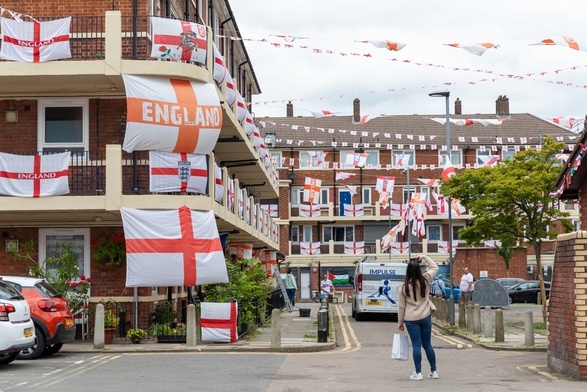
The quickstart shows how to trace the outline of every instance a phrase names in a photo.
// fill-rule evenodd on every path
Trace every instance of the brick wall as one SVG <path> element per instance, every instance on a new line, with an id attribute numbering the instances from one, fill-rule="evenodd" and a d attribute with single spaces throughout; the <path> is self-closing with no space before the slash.
<path id="1" fill-rule="evenodd" d="M 560 235 L 558 238 L 553 275 L 552 285 L 548 307 L 548 337 L 547 358 L 548 366 L 555 370 L 572 375 L 582 381 L 587 381 L 587 230 Z"/>
<path id="2" fill-rule="evenodd" d="M 106 11 L 110 11 L 114 10 L 119 11 L 124 15 L 131 15 L 133 11 L 133 0 L 96 0 L 91 2 L 79 0 L 45 0 L 41 1 L 37 0 L 8 0 L 2 2 L 2 7 L 15 12 L 36 17 L 42 17 L 49 16 L 56 17 L 79 16 L 99 16 L 104 15 Z M 138 1 L 138 13 L 143 15 L 148 13 L 149 1 Z"/>
<path id="3" fill-rule="evenodd" d="M 508 271 L 502 258 L 495 249 L 487 248 L 457 248 L 454 257 L 454 267 L 453 280 L 458 284 L 466 266 L 475 278 L 479 279 L 480 275 L 480 271 L 488 271 L 488 278 L 493 279 L 505 277 L 519 278 L 528 279 L 526 268 L 527 262 L 527 250 L 523 248 L 516 249 L 510 261 L 510 266 Z"/>

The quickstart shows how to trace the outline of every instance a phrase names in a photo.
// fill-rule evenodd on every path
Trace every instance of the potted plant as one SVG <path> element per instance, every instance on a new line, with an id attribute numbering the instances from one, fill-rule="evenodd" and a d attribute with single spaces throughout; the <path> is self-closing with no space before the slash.
<path id="1" fill-rule="evenodd" d="M 99 244 L 92 256 L 95 260 L 102 261 L 107 267 L 116 267 L 121 265 L 126 258 L 126 250 L 124 237 L 119 234 L 115 234 Z"/>
<path id="2" fill-rule="evenodd" d="M 116 330 L 117 325 L 118 327 L 119 319 L 113 311 L 109 310 L 104 310 L 104 332 L 105 344 L 112 344 L 115 336 Z"/>
<path id="3" fill-rule="evenodd" d="M 153 327 L 153 334 L 157 336 L 157 343 L 186 343 L 186 337 L 187 329 L 185 324 L 179 324 L 178 323 L 176 327 L 172 327 L 169 323 L 166 324 L 159 324 Z"/>
<path id="4" fill-rule="evenodd" d="M 131 340 L 133 344 L 138 344 L 143 340 L 145 339 L 147 335 L 145 330 L 138 328 L 134 329 L 131 329 L 127 331 L 126 337 Z"/>

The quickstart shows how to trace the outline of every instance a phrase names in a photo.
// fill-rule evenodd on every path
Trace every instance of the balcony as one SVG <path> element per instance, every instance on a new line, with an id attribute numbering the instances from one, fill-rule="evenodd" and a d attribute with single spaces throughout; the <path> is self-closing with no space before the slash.
<path id="1" fill-rule="evenodd" d="M 218 218 L 216 222 L 220 233 L 225 232 L 231 233 L 231 241 L 252 243 L 255 248 L 265 247 L 279 249 L 279 231 L 276 223 L 260 205 L 253 195 L 248 195 L 245 188 L 240 192 L 229 192 L 229 188 L 240 189 L 239 180 L 231 177 L 226 167 L 221 167 L 223 190 L 222 198 L 214 193 L 216 181 L 214 170 L 208 170 L 208 194 L 181 193 L 173 194 L 154 194 L 149 191 L 149 152 L 123 153 L 120 145 L 108 145 L 105 151 L 93 151 L 80 154 L 72 154 L 69 166 L 69 178 L 70 194 L 62 196 L 40 198 L 25 198 L 6 196 L 0 196 L 0 227 L 78 227 L 121 226 L 120 207 L 148 209 L 161 208 L 176 209 L 184 205 L 194 210 L 212 210 Z M 215 156 L 210 155 L 208 167 L 214 168 Z M 22 153 L 30 156 L 36 152 Z"/>

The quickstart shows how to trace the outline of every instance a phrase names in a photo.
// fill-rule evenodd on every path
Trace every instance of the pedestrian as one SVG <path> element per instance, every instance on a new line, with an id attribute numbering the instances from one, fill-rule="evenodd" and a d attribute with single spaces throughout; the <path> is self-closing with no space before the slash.
<path id="1" fill-rule="evenodd" d="M 443 280 L 443 276 L 439 275 L 438 277 L 434 277 L 434 279 L 431 283 L 430 288 L 430 294 L 436 297 L 443 298 L 445 297 L 445 284 Z"/>
<path id="2" fill-rule="evenodd" d="M 469 271 L 468 267 L 464 267 L 464 272 L 461 278 L 460 287 L 460 301 L 466 305 L 470 305 L 472 301 L 472 296 L 474 288 L 474 277 Z"/>
<path id="3" fill-rule="evenodd" d="M 322 280 L 320 284 L 320 301 L 325 298 L 328 301 L 330 295 L 335 293 L 334 292 L 334 287 L 331 281 L 329 280 L 327 275 L 324 275 Z"/>
<path id="4" fill-rule="evenodd" d="M 432 322 L 431 317 L 431 302 L 429 298 L 429 286 L 438 269 L 437 265 L 429 256 L 423 255 L 409 261 L 404 280 L 398 288 L 398 329 L 403 332 L 406 328 L 412 344 L 415 368 L 410 380 L 422 380 L 421 366 L 422 358 L 421 350 L 424 349 L 430 368 L 429 378 L 438 379 L 435 352 L 431 343 Z M 428 269 L 423 274 L 420 264 L 424 260 Z"/>
<path id="5" fill-rule="evenodd" d="M 288 298 L 291 303 L 293 308 L 292 310 L 295 310 L 295 298 L 297 287 L 297 285 L 295 277 L 292 272 L 292 268 L 288 268 L 287 273 L 284 279 L 284 284 L 287 294 Z"/>

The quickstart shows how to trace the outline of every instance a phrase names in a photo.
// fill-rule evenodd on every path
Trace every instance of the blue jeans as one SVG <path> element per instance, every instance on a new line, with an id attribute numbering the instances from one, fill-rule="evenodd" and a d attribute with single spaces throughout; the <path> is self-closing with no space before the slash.
<path id="1" fill-rule="evenodd" d="M 413 358 L 415 366 L 415 371 L 420 374 L 421 370 L 422 357 L 421 350 L 423 346 L 428 362 L 430 363 L 431 371 L 436 371 L 436 359 L 434 350 L 431 343 L 431 329 L 432 331 L 431 315 L 423 319 L 414 321 L 405 321 L 405 326 L 410 337 L 413 349 Z"/>
<path id="2" fill-rule="evenodd" d="M 288 298 L 292 305 L 293 306 L 295 306 L 295 295 L 296 289 L 286 289 L 287 294 Z"/>

